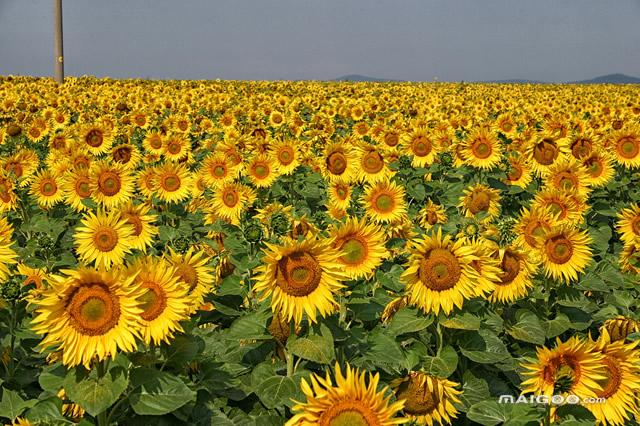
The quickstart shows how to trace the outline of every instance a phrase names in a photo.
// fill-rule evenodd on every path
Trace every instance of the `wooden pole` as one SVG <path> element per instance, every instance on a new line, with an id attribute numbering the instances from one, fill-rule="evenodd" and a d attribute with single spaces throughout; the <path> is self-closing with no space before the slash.
<path id="1" fill-rule="evenodd" d="M 64 80 L 64 69 L 63 46 L 63 35 L 62 12 L 62 0 L 54 0 L 54 15 L 55 23 L 54 21 L 55 37 L 54 41 L 55 43 L 54 51 L 55 59 L 55 79 L 58 84 L 62 84 Z"/>

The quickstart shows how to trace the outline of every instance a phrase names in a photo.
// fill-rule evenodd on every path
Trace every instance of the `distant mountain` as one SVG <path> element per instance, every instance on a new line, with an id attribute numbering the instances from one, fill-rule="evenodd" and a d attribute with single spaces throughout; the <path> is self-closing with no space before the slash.
<path id="1" fill-rule="evenodd" d="M 640 78 L 619 73 L 596 77 L 588 80 L 564 82 L 568 84 L 640 84 Z M 385 79 L 355 74 L 351 74 L 337 78 L 331 81 L 346 82 L 403 82 L 404 80 Z M 515 84 L 548 84 L 552 82 L 547 82 L 535 80 L 519 79 L 507 79 L 503 80 L 476 81 L 480 83 L 492 83 Z"/>
<path id="2" fill-rule="evenodd" d="M 366 76 L 362 75 L 355 74 L 351 74 L 334 79 L 333 81 L 344 82 L 400 82 L 401 80 L 386 79 Z"/>
<path id="3" fill-rule="evenodd" d="M 577 81 L 570 83 L 577 84 L 640 84 L 640 78 L 629 76 L 622 74 L 618 73 L 616 74 L 612 74 L 601 76 L 588 80 Z"/>

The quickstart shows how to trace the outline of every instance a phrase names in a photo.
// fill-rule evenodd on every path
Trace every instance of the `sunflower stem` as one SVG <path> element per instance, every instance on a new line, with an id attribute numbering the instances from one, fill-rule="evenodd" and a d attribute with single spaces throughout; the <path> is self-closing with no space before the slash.
<path id="1" fill-rule="evenodd" d="M 294 355 L 288 351 L 285 350 L 285 356 L 287 364 L 287 376 L 290 377 L 294 374 L 295 369 L 294 360 Z"/>
<path id="2" fill-rule="evenodd" d="M 543 421 L 543 425 L 545 426 L 549 426 L 551 423 L 551 405 L 549 404 L 547 404 L 545 408 L 545 413 Z"/>
<path id="3" fill-rule="evenodd" d="M 436 356 L 438 357 L 440 356 L 443 344 L 443 337 L 440 323 L 438 319 L 436 319 L 437 342 L 437 352 Z"/>

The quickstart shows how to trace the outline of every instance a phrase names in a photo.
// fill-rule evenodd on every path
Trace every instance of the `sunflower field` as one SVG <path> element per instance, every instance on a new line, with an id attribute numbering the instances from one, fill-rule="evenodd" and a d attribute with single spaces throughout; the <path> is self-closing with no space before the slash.
<path id="1" fill-rule="evenodd" d="M 640 161 L 640 87 L 629 85 L 509 85 L 501 84 L 164 81 L 69 78 L 61 86 L 48 79 L 0 76 L 0 423 L 14 425 L 319 425 L 323 426 L 446 425 L 628 425 L 640 418 Z"/>

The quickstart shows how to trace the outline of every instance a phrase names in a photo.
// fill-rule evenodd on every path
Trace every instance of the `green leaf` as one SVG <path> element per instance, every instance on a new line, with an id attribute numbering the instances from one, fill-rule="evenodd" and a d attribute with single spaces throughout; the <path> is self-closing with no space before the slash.
<path id="1" fill-rule="evenodd" d="M 23 400 L 17 392 L 4 388 L 2 390 L 2 398 L 0 401 L 0 415 L 8 418 L 12 420 L 21 415 L 24 410 L 33 406 L 39 401 L 35 400 L 31 400 L 27 401 Z"/>
<path id="2" fill-rule="evenodd" d="M 261 340 L 270 340 L 273 338 L 269 333 L 267 327 L 267 323 L 272 314 L 270 310 L 263 310 L 265 311 L 251 313 L 235 320 L 231 325 L 228 331 L 228 337 L 232 339 Z"/>
<path id="3" fill-rule="evenodd" d="M 426 371 L 430 374 L 438 377 L 447 378 L 456 370 L 458 362 L 458 356 L 456 350 L 451 346 L 445 346 L 437 357 L 426 357 L 423 365 Z"/>
<path id="4" fill-rule="evenodd" d="M 63 417 L 61 413 L 63 403 L 61 399 L 56 396 L 54 396 L 43 400 L 39 400 L 31 409 L 29 409 L 24 417 L 34 424 L 42 424 L 44 425 L 49 424 L 62 425 L 66 424 L 73 425 L 76 424 L 70 420 Z"/>
<path id="5" fill-rule="evenodd" d="M 487 329 L 481 329 L 476 332 L 467 332 L 462 340 L 460 349 L 462 354 L 474 362 L 491 364 L 503 361 L 510 357 L 506 347 L 500 338 L 493 332 Z"/>
<path id="6" fill-rule="evenodd" d="M 56 394 L 63 386 L 64 379 L 67 374 L 67 369 L 61 365 L 57 365 L 52 368 L 47 366 L 42 372 L 38 378 L 38 382 L 43 390 Z"/>
<path id="7" fill-rule="evenodd" d="M 593 240 L 594 254 L 602 254 L 607 252 L 609 248 L 609 242 L 612 236 L 611 228 L 607 225 L 603 225 L 598 228 L 590 228 L 589 232 Z"/>
<path id="8" fill-rule="evenodd" d="M 488 383 L 483 379 L 475 376 L 471 370 L 466 370 L 463 376 L 463 392 L 460 398 L 464 408 L 467 409 L 476 403 L 488 400 L 491 398 Z"/>
<path id="9" fill-rule="evenodd" d="M 397 371 L 405 358 L 401 348 L 394 338 L 382 333 L 378 329 L 367 336 L 370 347 L 366 352 L 365 358 L 378 366 L 392 369 L 393 371 Z"/>
<path id="10" fill-rule="evenodd" d="M 433 318 L 430 316 L 426 317 L 418 310 L 411 308 L 403 308 L 396 313 L 389 324 L 385 329 L 385 333 L 393 337 L 400 335 L 419 331 L 425 329 L 433 322 Z"/>
<path id="11" fill-rule="evenodd" d="M 131 383 L 134 388 L 129 397 L 131 406 L 136 413 L 140 415 L 163 415 L 171 412 L 196 399 L 196 393 L 187 386 L 180 378 L 169 373 L 160 371 L 153 368 L 141 367 L 134 369 L 131 373 Z"/>
<path id="12" fill-rule="evenodd" d="M 98 377 L 96 368 L 88 374 L 85 370 L 80 367 L 70 371 L 65 378 L 63 383 L 65 392 L 70 400 L 82 406 L 90 415 L 95 416 L 103 412 L 118 400 L 120 396 L 128 386 L 128 381 L 126 375 L 126 371 L 122 367 L 116 366 L 105 373 L 103 377 Z"/>
<path id="13" fill-rule="evenodd" d="M 204 342 L 200 337 L 188 335 L 177 335 L 169 345 L 163 345 L 165 356 L 168 363 L 176 365 L 183 365 L 188 363 L 195 359 L 198 354 L 204 349 Z"/>
<path id="14" fill-rule="evenodd" d="M 511 426 L 524 425 L 534 422 L 538 422 L 541 418 L 541 413 L 537 411 L 536 406 L 529 404 L 509 404 L 499 403 L 496 401 L 489 400 L 487 401 L 482 401 L 472 405 L 467 412 L 467 418 L 484 426 L 507 425 Z"/>
<path id="15" fill-rule="evenodd" d="M 321 364 L 329 364 L 335 358 L 333 338 L 329 329 L 323 323 L 321 326 L 321 334 L 295 338 L 292 335 L 287 342 L 287 349 L 293 354 L 301 358 Z"/>
<path id="16" fill-rule="evenodd" d="M 571 322 L 567 316 L 568 315 L 559 312 L 553 320 L 548 320 L 542 323 L 542 327 L 544 330 L 546 338 L 552 338 L 557 336 L 563 333 L 568 330 L 571 326 Z"/>
<path id="17" fill-rule="evenodd" d="M 260 383 L 255 390 L 256 394 L 267 408 L 271 409 L 285 405 L 296 393 L 297 387 L 293 379 L 285 376 L 276 376 L 268 378 Z"/>
<path id="18" fill-rule="evenodd" d="M 543 345 L 545 342 L 545 334 L 538 318 L 533 312 L 523 309 L 521 309 L 516 312 L 516 317 L 517 323 L 507 328 L 507 333 L 516 339 L 519 340 L 538 345 Z"/>
<path id="19" fill-rule="evenodd" d="M 440 324 L 444 327 L 452 329 L 473 330 L 479 330 L 481 321 L 479 317 L 467 312 L 460 315 L 454 315 L 450 317 L 441 319 Z"/>

